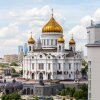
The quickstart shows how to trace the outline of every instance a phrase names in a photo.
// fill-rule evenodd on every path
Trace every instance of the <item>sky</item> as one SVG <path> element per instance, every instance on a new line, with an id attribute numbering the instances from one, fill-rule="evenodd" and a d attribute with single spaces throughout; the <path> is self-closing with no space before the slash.
<path id="1" fill-rule="evenodd" d="M 86 27 L 90 25 L 90 20 L 99 21 L 100 21 L 100 0 L 0 0 L 0 57 L 3 57 L 3 55 L 10 54 L 17 54 L 18 52 L 18 45 L 22 45 L 27 42 L 31 32 L 33 33 L 33 36 L 36 42 L 42 33 L 41 31 L 43 26 L 46 24 L 51 17 L 51 10 L 53 7 L 54 13 L 54 17 L 59 24 L 63 27 L 63 32 L 66 43 L 66 47 L 68 50 L 68 43 L 73 33 L 75 41 L 76 41 L 76 46 L 77 50 L 83 50 L 85 55 L 87 55 L 87 51 L 85 45 L 87 42 L 87 36 Z"/>

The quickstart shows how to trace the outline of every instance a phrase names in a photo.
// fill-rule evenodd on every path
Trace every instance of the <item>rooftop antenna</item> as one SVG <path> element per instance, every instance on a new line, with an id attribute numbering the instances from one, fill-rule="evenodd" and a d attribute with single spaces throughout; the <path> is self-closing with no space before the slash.
<path id="1" fill-rule="evenodd" d="M 91 20 L 91 26 L 93 26 L 93 20 Z"/>

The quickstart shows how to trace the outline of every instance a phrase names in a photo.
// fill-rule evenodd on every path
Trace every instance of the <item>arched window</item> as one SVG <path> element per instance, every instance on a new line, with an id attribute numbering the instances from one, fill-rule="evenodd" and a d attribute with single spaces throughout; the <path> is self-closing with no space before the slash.
<path id="1" fill-rule="evenodd" d="M 55 41 L 55 45 L 57 45 L 57 38 Z"/>
<path id="2" fill-rule="evenodd" d="M 53 45 L 53 39 L 51 39 L 51 45 Z"/>
<path id="3" fill-rule="evenodd" d="M 47 45 L 49 45 L 49 40 L 47 38 Z"/>
<path id="4" fill-rule="evenodd" d="M 59 46 L 59 50 L 61 51 L 61 46 Z"/>
<path id="5" fill-rule="evenodd" d="M 72 50 L 72 47 L 70 47 L 70 50 Z"/>
<path id="6" fill-rule="evenodd" d="M 71 78 L 71 74 L 69 74 L 69 78 Z"/>
<path id="7" fill-rule="evenodd" d="M 44 41 L 44 46 L 45 44 L 45 39 Z"/>
<path id="8" fill-rule="evenodd" d="M 31 51 L 31 46 L 29 46 L 29 51 Z"/>

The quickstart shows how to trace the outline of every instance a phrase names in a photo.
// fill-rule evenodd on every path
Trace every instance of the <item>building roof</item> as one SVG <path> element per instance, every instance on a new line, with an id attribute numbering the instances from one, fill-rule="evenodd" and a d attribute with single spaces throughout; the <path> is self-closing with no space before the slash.
<path id="1" fill-rule="evenodd" d="M 34 49 L 33 52 L 41 52 L 45 54 L 46 56 L 48 52 L 57 52 L 57 48 L 53 49 Z M 62 56 L 73 57 L 74 55 L 74 54 L 72 50 L 68 50 L 66 48 L 64 53 L 66 53 Z M 56 56 L 51 54 L 51 56 L 55 57 Z"/>

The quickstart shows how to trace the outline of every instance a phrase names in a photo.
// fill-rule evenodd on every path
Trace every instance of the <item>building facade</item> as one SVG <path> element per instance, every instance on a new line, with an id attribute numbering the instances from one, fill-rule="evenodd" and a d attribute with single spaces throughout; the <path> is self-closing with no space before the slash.
<path id="1" fill-rule="evenodd" d="M 8 63 L 17 62 L 18 62 L 18 55 L 17 54 L 14 54 L 10 55 L 4 55 L 4 62 Z"/>
<path id="2" fill-rule="evenodd" d="M 98 23 L 94 23 L 96 22 L 91 21 L 91 26 L 87 27 L 88 41 L 87 45 L 85 46 L 87 46 L 88 60 L 88 100 L 99 100 L 100 98 L 99 89 L 100 91 L 100 80 L 98 76 L 100 75 L 100 60 L 99 62 L 100 58 L 100 52 L 99 54 L 100 50 L 100 22 Z"/>
<path id="3" fill-rule="evenodd" d="M 52 14 L 52 16 L 50 20 L 48 22 L 42 29 L 42 33 L 40 37 L 36 43 L 32 36 L 32 34 L 28 41 L 28 53 L 23 59 L 23 78 L 38 80 L 40 79 L 47 80 L 52 79 L 69 80 L 73 80 L 81 77 L 81 64 L 82 56 L 81 52 L 77 52 L 76 49 L 76 43 L 73 37 L 73 35 L 71 38 L 69 42 L 69 49 L 65 49 L 65 41 L 63 37 L 63 28 L 57 23 Z"/>

